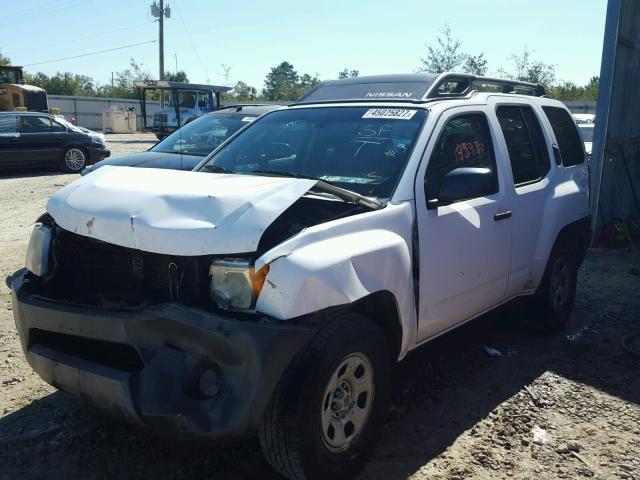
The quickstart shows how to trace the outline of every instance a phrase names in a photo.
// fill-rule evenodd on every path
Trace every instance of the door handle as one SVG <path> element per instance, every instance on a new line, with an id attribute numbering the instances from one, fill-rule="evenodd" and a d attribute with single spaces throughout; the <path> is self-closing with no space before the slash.
<path id="1" fill-rule="evenodd" d="M 503 211 L 505 212 L 501 212 L 494 214 L 494 221 L 504 220 L 510 218 L 512 215 L 512 211 Z"/>

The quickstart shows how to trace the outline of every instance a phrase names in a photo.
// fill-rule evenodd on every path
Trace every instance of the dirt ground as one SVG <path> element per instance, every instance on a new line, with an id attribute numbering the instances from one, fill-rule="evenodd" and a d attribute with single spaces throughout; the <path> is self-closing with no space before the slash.
<path id="1" fill-rule="evenodd" d="M 394 406 L 379 443 L 360 477 L 364 479 L 501 479 L 561 478 L 640 479 L 640 359 L 622 348 L 621 339 L 640 328 L 640 253 L 630 249 L 613 251 L 591 250 L 580 272 L 576 306 L 567 331 L 550 336 L 536 335 L 520 326 L 518 313 L 509 309 L 479 319 L 409 355 L 398 368 Z M 14 325 L 8 287 L 0 283 L 0 479 L 115 478 L 192 479 L 238 479 L 275 478 L 262 459 L 255 438 L 232 446 L 179 443 L 158 439 L 112 419 L 43 383 L 29 368 L 21 352 Z M 51 172 L 0 175 L 0 273 L 2 280 L 22 266 L 31 226 L 52 193 L 78 177 Z M 149 135 L 112 135 L 107 137 L 114 155 L 148 148 L 155 140 Z M 503 356 L 489 356 L 484 347 L 496 348 Z"/>

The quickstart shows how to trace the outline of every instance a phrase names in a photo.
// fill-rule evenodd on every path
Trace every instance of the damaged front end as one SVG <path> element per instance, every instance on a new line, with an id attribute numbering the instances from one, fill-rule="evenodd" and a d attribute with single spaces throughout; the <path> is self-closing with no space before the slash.
<path id="1" fill-rule="evenodd" d="M 257 427 L 267 403 L 280 377 L 295 355 L 315 333 L 313 328 L 279 322 L 252 310 L 265 275 L 253 271 L 253 258 L 231 258 L 206 255 L 193 257 L 156 254 L 118 246 L 69 232 L 59 227 L 49 215 L 43 215 L 35 227 L 27 258 L 27 267 L 13 276 L 12 287 L 15 320 L 25 355 L 30 365 L 45 381 L 62 390 L 87 399 L 97 406 L 133 423 L 147 426 L 161 433 L 180 437 L 203 436 L 214 439 L 234 438 Z"/>
<path id="2" fill-rule="evenodd" d="M 295 322 L 282 322 L 254 309 L 270 269 L 268 263 L 256 271 L 254 262 L 263 253 L 308 227 L 371 210 L 365 206 L 322 198 L 305 192 L 283 209 L 261 233 L 254 252 L 234 254 L 223 253 L 179 254 L 179 245 L 172 243 L 173 253 L 158 253 L 108 242 L 94 234 L 100 222 L 109 216 L 95 211 L 89 213 L 94 220 L 80 234 L 63 227 L 48 213 L 38 219 L 29 245 L 26 267 L 12 277 L 13 310 L 22 346 L 29 364 L 44 380 L 62 390 L 84 398 L 126 420 L 172 435 L 208 437 L 214 439 L 235 438 L 257 427 L 277 382 L 293 358 L 315 334 L 315 328 Z M 147 235 L 144 240 L 160 248 L 161 241 Z"/>

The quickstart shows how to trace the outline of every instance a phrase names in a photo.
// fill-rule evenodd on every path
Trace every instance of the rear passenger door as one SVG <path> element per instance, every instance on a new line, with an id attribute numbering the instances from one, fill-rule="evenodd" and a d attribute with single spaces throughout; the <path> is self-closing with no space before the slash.
<path id="1" fill-rule="evenodd" d="M 497 122 L 489 122 L 488 108 L 479 106 L 472 110 L 468 108 L 453 108 L 443 113 L 436 126 L 417 176 L 415 196 L 419 249 L 419 322 L 418 339 L 422 340 L 435 335 L 500 303 L 505 297 L 511 252 L 511 224 L 502 171 L 503 159 L 497 159 L 495 131 Z M 427 208 L 427 202 L 436 199 L 444 176 L 452 170 L 466 167 L 487 168 L 493 173 L 493 185 L 481 195 L 435 208 Z"/>
<path id="2" fill-rule="evenodd" d="M 18 140 L 19 134 L 17 128 L 17 116 L 10 114 L 2 114 L 0 117 L 0 167 L 16 166 L 19 162 L 19 151 Z"/>
<path id="3" fill-rule="evenodd" d="M 513 243 L 507 296 L 512 296 L 533 286 L 533 262 L 541 230 L 547 200 L 553 196 L 549 175 L 551 169 L 549 145 L 545 139 L 538 112 L 530 104 L 496 103 L 495 112 L 506 147 L 511 173 L 508 189 L 511 193 L 511 203 L 513 214 Z"/>

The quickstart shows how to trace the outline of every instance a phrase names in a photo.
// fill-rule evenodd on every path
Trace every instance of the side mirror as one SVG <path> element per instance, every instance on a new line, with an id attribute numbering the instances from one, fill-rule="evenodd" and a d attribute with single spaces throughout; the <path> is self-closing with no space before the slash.
<path id="1" fill-rule="evenodd" d="M 484 168 L 479 168 L 466 167 L 455 169 L 447 173 L 443 178 L 437 199 L 427 201 L 427 208 L 431 209 L 450 204 L 458 201 L 485 196 L 494 193 L 496 184 L 494 174 L 490 169 Z"/>

